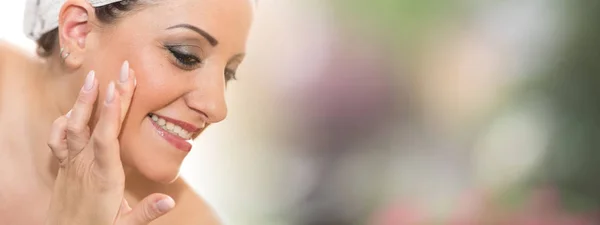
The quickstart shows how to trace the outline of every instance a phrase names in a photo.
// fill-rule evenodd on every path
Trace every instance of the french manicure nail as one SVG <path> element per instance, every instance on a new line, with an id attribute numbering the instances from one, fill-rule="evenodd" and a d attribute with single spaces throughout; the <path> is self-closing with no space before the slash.
<path id="1" fill-rule="evenodd" d="M 162 213 L 166 212 L 172 209 L 175 205 L 175 203 L 173 199 L 169 197 L 164 199 L 163 199 L 157 202 L 156 205 L 157 209 Z"/>
<path id="2" fill-rule="evenodd" d="M 122 83 L 126 83 L 128 81 L 129 73 L 129 62 L 127 61 L 125 61 L 122 66 L 121 68 L 120 75 L 120 82 Z"/>
<path id="3" fill-rule="evenodd" d="M 84 86 L 84 90 L 86 91 L 90 91 L 93 87 L 95 78 L 95 70 L 94 72 L 93 70 L 89 72 L 85 80 Z"/>
<path id="4" fill-rule="evenodd" d="M 115 96 L 115 86 L 114 82 L 111 81 L 108 86 L 107 91 L 106 99 L 106 103 L 110 103 L 114 100 Z"/>
<path id="5" fill-rule="evenodd" d="M 70 118 L 72 111 L 71 109 L 65 116 L 67 117 L 65 118 Z"/>

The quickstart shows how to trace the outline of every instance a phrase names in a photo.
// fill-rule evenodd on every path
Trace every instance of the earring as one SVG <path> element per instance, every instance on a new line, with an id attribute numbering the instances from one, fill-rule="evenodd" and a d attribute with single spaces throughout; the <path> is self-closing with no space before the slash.
<path id="1" fill-rule="evenodd" d="M 66 59 L 70 54 L 68 51 L 65 51 L 65 48 L 61 48 L 60 51 L 60 53 L 59 53 L 62 60 L 64 62 Z"/>

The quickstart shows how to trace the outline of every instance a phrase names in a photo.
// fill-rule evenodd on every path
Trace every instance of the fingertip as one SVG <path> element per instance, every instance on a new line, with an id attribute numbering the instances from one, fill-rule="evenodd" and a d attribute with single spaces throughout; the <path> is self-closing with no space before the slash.
<path id="1" fill-rule="evenodd" d="M 95 86 L 96 80 L 95 76 L 95 72 L 96 71 L 92 70 L 87 74 L 85 81 L 84 82 L 83 90 L 87 92 L 90 92 L 93 88 Z"/>
<path id="2" fill-rule="evenodd" d="M 129 66 L 129 62 L 126 60 L 122 65 L 120 72 L 120 75 L 119 80 L 121 83 L 125 83 L 127 82 L 129 78 L 129 73 L 127 72 L 130 72 Z"/>
<path id="3" fill-rule="evenodd" d="M 107 89 L 106 99 L 105 101 L 107 105 L 110 105 L 114 100 L 116 96 L 115 96 L 116 94 L 115 89 L 115 85 L 114 81 L 111 81 L 108 86 Z"/>
<path id="4" fill-rule="evenodd" d="M 161 213 L 165 213 L 171 210 L 175 207 L 175 202 L 170 196 L 166 196 L 160 200 L 156 203 L 156 207 L 159 211 Z"/>

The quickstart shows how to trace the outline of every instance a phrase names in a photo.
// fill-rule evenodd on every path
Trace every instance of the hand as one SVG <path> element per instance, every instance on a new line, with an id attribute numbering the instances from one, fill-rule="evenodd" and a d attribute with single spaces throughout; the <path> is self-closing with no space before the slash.
<path id="1" fill-rule="evenodd" d="M 105 101 L 97 103 L 97 107 L 101 107 L 99 119 L 92 131 L 88 125 L 96 102 L 98 98 L 98 84 L 93 71 L 88 74 L 75 104 L 70 112 L 54 121 L 48 144 L 60 165 L 48 214 L 47 225 L 144 225 L 163 215 L 174 207 L 173 199 L 163 194 L 153 194 L 145 198 L 135 207 L 131 209 L 124 197 L 125 176 L 120 157 L 120 147 L 118 139 L 122 123 L 129 108 L 136 84 L 134 71 L 129 68 L 128 61 L 122 65 L 119 81 L 109 83 Z"/>

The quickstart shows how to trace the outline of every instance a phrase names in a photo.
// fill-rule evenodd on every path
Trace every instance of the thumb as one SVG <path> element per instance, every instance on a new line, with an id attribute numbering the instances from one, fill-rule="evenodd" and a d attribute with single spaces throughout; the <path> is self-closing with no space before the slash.
<path id="1" fill-rule="evenodd" d="M 167 195 L 154 193 L 150 195 L 145 198 L 140 202 L 128 213 L 123 218 L 126 222 L 123 224 L 134 225 L 145 225 L 153 221 L 173 209 L 175 205 L 175 203 L 173 199 Z"/>

